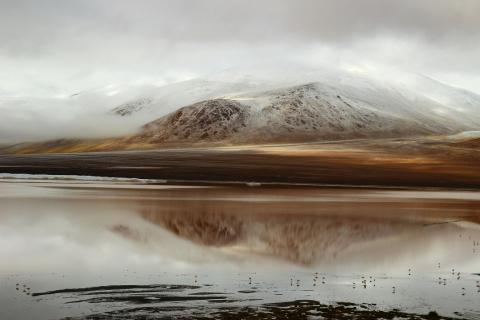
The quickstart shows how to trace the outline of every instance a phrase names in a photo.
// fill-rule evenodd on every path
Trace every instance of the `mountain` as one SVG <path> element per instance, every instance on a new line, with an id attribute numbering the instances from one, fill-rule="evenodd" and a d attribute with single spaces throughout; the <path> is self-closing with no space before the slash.
<path id="1" fill-rule="evenodd" d="M 214 99 L 197 103 L 174 112 L 155 121 L 149 123 L 144 126 L 141 133 L 135 139 L 142 141 L 156 142 L 190 141 L 194 142 L 205 141 L 215 141 L 228 139 L 243 132 L 251 122 L 252 111 L 250 107 L 232 100 L 222 99 Z"/>
<path id="2" fill-rule="evenodd" d="M 238 71 L 229 70 L 222 73 L 161 86 L 145 85 L 112 85 L 86 90 L 69 95 L 45 97 L 0 97 L 0 143 L 9 144 L 16 142 L 73 139 L 90 139 L 126 137 L 120 141 L 139 143 L 187 142 L 185 143 L 222 141 L 227 143 L 301 141 L 410 136 L 423 135 L 449 135 L 465 131 L 474 131 L 480 129 L 480 96 L 469 91 L 453 87 L 421 75 L 365 73 L 326 68 L 297 70 L 285 68 L 259 69 Z"/>
<path id="3" fill-rule="evenodd" d="M 220 141 L 236 143 L 253 142 L 308 141 L 320 139 L 343 139 L 429 135 L 448 135 L 480 128 L 480 96 L 465 90 L 446 85 L 433 79 L 421 75 L 411 74 L 386 79 L 380 75 L 368 75 L 324 68 L 297 72 L 292 70 L 274 74 L 271 70 L 266 73 L 261 70 L 254 70 L 253 75 L 229 72 L 213 76 L 209 80 L 195 79 L 157 88 L 147 96 L 140 96 L 111 110 L 112 114 L 122 116 L 127 123 L 130 118 L 141 118 L 146 123 L 132 139 L 136 142 L 146 141 L 150 143 Z"/>
<path id="4" fill-rule="evenodd" d="M 132 139 L 136 141 L 147 141 L 151 143 L 172 142 L 190 142 L 213 141 L 246 142 L 309 141 L 319 139 L 344 139 L 446 134 L 469 130 L 480 123 L 467 116 L 463 122 L 459 114 L 456 119 L 433 111 L 446 107 L 424 96 L 413 95 L 406 89 L 398 90 L 393 87 L 376 84 L 372 82 L 353 83 L 337 82 L 316 82 L 272 90 L 229 95 L 219 98 L 202 101 L 181 108 L 143 126 L 141 132 Z"/>

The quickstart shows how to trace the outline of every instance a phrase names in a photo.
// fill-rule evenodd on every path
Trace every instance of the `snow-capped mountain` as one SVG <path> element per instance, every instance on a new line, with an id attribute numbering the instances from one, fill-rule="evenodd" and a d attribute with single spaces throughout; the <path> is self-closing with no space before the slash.
<path id="1" fill-rule="evenodd" d="M 145 120 L 157 118 L 143 126 L 136 138 L 157 142 L 178 142 L 217 141 L 226 140 L 235 142 L 274 141 L 292 141 L 322 139 L 345 139 L 367 137 L 389 137 L 440 134 L 451 134 L 480 128 L 480 96 L 462 89 L 449 86 L 424 76 L 414 75 L 386 81 L 380 77 L 335 70 L 322 69 L 296 73 L 288 70 L 288 75 L 275 77 L 270 74 L 270 79 L 260 72 L 254 76 L 225 74 L 217 75 L 210 80 L 193 80 L 181 82 L 157 89 L 150 96 L 137 98 L 112 110 L 114 114 L 133 117 L 141 117 Z"/>
<path id="2" fill-rule="evenodd" d="M 422 75 L 402 73 L 398 76 L 375 74 L 365 74 L 330 68 L 317 69 L 255 70 L 250 72 L 232 71 L 211 75 L 206 79 L 194 79 L 171 84 L 165 86 L 154 88 L 146 95 L 142 93 L 120 105 L 114 108 L 111 112 L 120 115 L 132 115 L 138 113 L 147 113 L 151 116 L 163 116 L 184 106 L 205 100 L 219 98 L 228 98 L 236 95 L 256 93 L 313 83 L 319 83 L 338 91 L 346 95 L 353 95 L 359 99 L 375 100 L 386 108 L 399 107 L 404 109 L 421 108 L 427 109 L 429 113 L 450 118 L 457 117 L 460 122 L 467 121 L 473 116 L 475 126 L 480 118 L 480 95 L 458 88 L 447 85 Z M 399 106 L 385 99 L 393 98 L 409 102 L 407 106 Z"/>
<path id="3" fill-rule="evenodd" d="M 389 137 L 437 134 L 452 134 L 480 129 L 480 95 L 447 85 L 421 75 L 409 74 L 396 77 L 389 75 L 361 73 L 336 69 L 323 68 L 298 70 L 283 69 L 239 71 L 231 70 L 201 79 L 193 79 L 161 86 L 129 86 L 111 85 L 59 97 L 16 97 L 12 98 L 0 97 L 0 110 L 3 116 L 0 120 L 0 142 L 70 138 L 88 138 L 133 135 L 135 140 L 141 139 L 159 142 L 166 141 L 231 141 L 235 142 L 258 141 L 294 141 L 324 139 L 340 139 L 366 137 Z M 36 127 L 50 128 L 39 132 Z"/>
<path id="4" fill-rule="evenodd" d="M 396 89 L 389 85 L 377 85 L 371 82 L 332 82 L 317 82 L 266 91 L 227 95 L 221 98 L 202 101 L 182 108 L 145 125 L 136 139 L 147 140 L 153 142 L 179 142 L 218 141 L 225 140 L 237 142 L 300 141 L 304 140 L 391 137 L 437 134 L 449 134 L 471 129 L 480 126 L 480 122 L 453 107 L 443 105 L 424 96 L 416 94 L 404 88 Z M 443 109 L 448 111 L 447 117 Z"/>

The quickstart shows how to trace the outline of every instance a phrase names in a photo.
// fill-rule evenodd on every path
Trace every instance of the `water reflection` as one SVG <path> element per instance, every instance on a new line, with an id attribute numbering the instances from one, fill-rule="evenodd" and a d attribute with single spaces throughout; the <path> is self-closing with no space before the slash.
<path id="1" fill-rule="evenodd" d="M 478 230 L 477 224 L 480 214 L 480 195 L 475 192 L 430 192 L 323 189 L 190 188 L 86 184 L 76 183 L 37 183 L 28 184 L 0 184 L 3 192 L 0 220 L 4 241 L 11 241 L 18 252 L 31 251 L 33 246 L 48 242 L 49 246 L 55 247 L 49 255 L 57 253 L 68 254 L 64 248 L 70 245 L 87 259 L 103 246 L 108 246 L 111 253 L 128 246 L 123 255 L 156 256 L 163 260 L 178 261 L 195 264 L 202 260 L 236 261 L 250 255 L 252 259 L 275 259 L 274 265 L 281 262 L 313 267 L 317 266 L 343 268 L 352 264 L 367 266 L 385 262 L 386 258 L 410 260 L 431 265 L 433 258 L 461 261 L 471 259 L 471 246 L 458 248 L 462 233 Z M 22 262 L 18 267 L 25 268 L 25 258 L 12 258 L 12 265 L 18 260 Z M 48 262 L 34 253 L 35 261 Z M 44 248 L 40 247 L 35 252 L 44 252 Z M 9 264 L 0 268 L 9 269 Z"/>
<path id="2" fill-rule="evenodd" d="M 426 313 L 436 309 L 452 316 L 455 311 L 476 312 L 480 288 L 475 286 L 480 268 L 480 195 L 475 192 L 396 191 L 325 189 L 205 188 L 144 186 L 140 185 L 33 182 L 29 183 L 0 183 L 0 275 L 3 285 L 0 289 L 0 315 L 5 318 L 28 319 L 34 314 L 42 320 L 95 312 L 110 312 L 112 302 L 120 309 L 132 303 L 161 305 L 149 309 L 164 310 L 169 302 L 187 301 L 191 308 L 206 308 L 202 303 L 215 303 L 218 312 L 223 303 L 237 303 L 241 308 L 257 303 L 276 303 L 301 299 L 371 303 L 386 307 L 401 306 L 403 310 Z M 182 288 L 180 296 L 164 289 L 172 285 Z M 137 296 L 137 303 L 126 299 L 128 295 Z M 70 291 L 64 288 L 95 288 Z"/>
<path id="3" fill-rule="evenodd" d="M 273 214 L 269 213 L 257 214 L 235 212 L 225 212 L 214 206 L 204 205 L 195 210 L 191 203 L 172 210 L 165 211 L 161 206 L 151 206 L 140 211 L 140 215 L 145 219 L 157 225 L 170 231 L 176 235 L 200 245 L 219 247 L 228 247 L 234 250 L 241 250 L 257 254 L 262 254 L 305 265 L 315 265 L 324 262 L 329 262 L 348 251 L 365 243 L 416 232 L 424 227 L 423 222 L 406 219 L 372 217 L 322 215 L 286 213 Z M 125 226 L 118 226 L 115 230 L 130 238 L 139 238 L 138 233 Z"/>

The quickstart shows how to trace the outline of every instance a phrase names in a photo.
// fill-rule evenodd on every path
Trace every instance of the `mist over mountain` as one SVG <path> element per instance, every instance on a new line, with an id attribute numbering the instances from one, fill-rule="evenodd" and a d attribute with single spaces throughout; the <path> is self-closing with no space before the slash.
<path id="1" fill-rule="evenodd" d="M 110 86 L 78 92 L 65 97 L 45 98 L 3 98 L 0 105 L 3 115 L 1 122 L 1 143 L 67 138 L 97 138 L 134 135 L 133 141 L 170 142 L 228 141 L 232 142 L 281 141 L 309 141 L 319 139 L 340 139 L 413 136 L 418 135 L 453 134 L 480 128 L 480 96 L 472 92 L 447 85 L 422 75 L 404 73 L 386 74 L 355 70 L 345 70 L 332 68 L 264 69 L 258 68 L 252 71 L 227 70 L 204 79 L 199 78 L 160 86 L 147 85 L 137 86 Z"/>
<path id="2" fill-rule="evenodd" d="M 442 104 L 418 93 L 397 89 L 393 87 L 377 85 L 373 82 L 366 83 L 349 81 L 349 83 L 317 82 L 260 92 L 243 93 L 199 102 L 182 108 L 145 125 L 136 140 L 140 141 L 145 140 L 152 142 L 215 141 L 227 140 L 234 142 L 310 141 L 320 139 L 347 139 L 450 134 L 472 129 L 480 125 L 479 113 L 473 109 L 466 110 L 459 107 L 463 101 L 460 96 L 451 104 Z"/>

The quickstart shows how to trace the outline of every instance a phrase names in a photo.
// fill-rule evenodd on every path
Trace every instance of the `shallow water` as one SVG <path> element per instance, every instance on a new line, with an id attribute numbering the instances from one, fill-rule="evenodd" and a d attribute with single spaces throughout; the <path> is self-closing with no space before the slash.
<path id="1" fill-rule="evenodd" d="M 405 313 L 425 314 L 433 310 L 442 316 L 470 318 L 480 317 L 480 193 L 471 191 L 330 189 L 296 188 L 159 186 L 125 181 L 56 181 L 3 179 L 0 183 L 0 319 L 120 318 L 163 318 L 185 316 L 192 318 L 210 315 L 215 318 L 228 311 L 240 317 L 240 311 L 250 307 L 249 312 L 276 314 L 270 309 L 271 304 L 301 300 L 317 301 L 323 305 L 341 306 L 338 302 L 354 303 L 357 309 L 386 310 L 398 309 Z M 311 309 L 300 318 L 315 317 Z"/>

